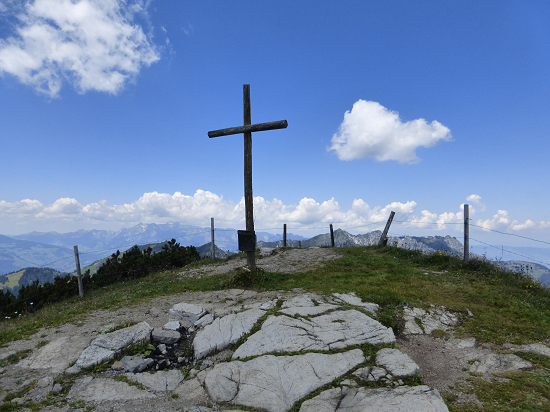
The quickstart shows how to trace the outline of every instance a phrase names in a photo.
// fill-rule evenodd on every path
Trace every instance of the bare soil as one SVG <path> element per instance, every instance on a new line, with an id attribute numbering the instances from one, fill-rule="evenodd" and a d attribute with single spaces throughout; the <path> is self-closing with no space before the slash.
<path id="1" fill-rule="evenodd" d="M 261 268 L 268 272 L 295 273 L 307 271 L 312 269 L 327 261 L 337 259 L 340 255 L 337 249 L 331 248 L 314 248 L 294 249 L 288 249 L 283 252 L 274 251 L 272 255 L 261 257 L 256 261 L 257 267 Z M 213 276 L 226 273 L 246 266 L 246 257 L 235 258 L 221 264 L 215 264 L 195 269 L 180 272 L 180 276 L 191 277 Z"/>

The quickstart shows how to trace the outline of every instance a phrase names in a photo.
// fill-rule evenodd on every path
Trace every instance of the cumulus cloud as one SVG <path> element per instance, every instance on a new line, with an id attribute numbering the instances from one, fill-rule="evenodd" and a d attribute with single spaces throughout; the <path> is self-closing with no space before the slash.
<path id="1" fill-rule="evenodd" d="M 486 205 L 481 202 L 481 196 L 480 196 L 476 194 L 472 194 L 465 199 L 472 204 L 473 204 L 473 208 L 475 212 L 476 211 L 482 212 L 486 210 Z"/>
<path id="2" fill-rule="evenodd" d="M 215 218 L 217 228 L 241 228 L 245 226 L 244 198 L 237 203 L 225 200 L 221 195 L 198 189 L 192 196 L 177 192 L 173 194 L 154 192 L 147 193 L 131 203 L 112 205 L 105 200 L 84 205 L 74 198 L 61 198 L 50 204 L 44 204 L 37 200 L 26 199 L 15 202 L 0 201 L 0 224 L 6 232 L 19 232 L 37 230 L 73 231 L 84 228 L 115 229 L 132 226 L 139 223 L 164 223 L 173 222 L 201 226 L 209 225 L 211 216 Z M 450 231 L 462 232 L 464 215 L 462 203 L 456 212 L 434 213 L 428 210 L 416 211 L 417 203 L 413 201 L 390 203 L 384 206 L 371 206 L 362 199 L 354 199 L 350 207 L 343 207 L 333 198 L 323 201 L 305 197 L 295 204 L 285 204 L 279 199 L 269 200 L 257 195 L 254 199 L 255 230 L 265 231 L 280 230 L 285 222 L 291 230 L 321 233 L 332 223 L 337 228 L 359 232 L 365 232 L 383 228 L 391 212 L 396 212 L 392 232 L 401 234 L 422 235 L 446 234 Z M 546 230 L 550 228 L 550 222 L 519 221 L 510 217 L 507 211 L 499 210 L 491 219 L 478 219 L 475 224 L 482 228 L 509 232 L 509 233 L 532 230 Z M 469 201 L 481 201 L 481 197 L 474 195 L 468 197 Z M 470 218 L 475 217 L 476 209 L 470 211 Z M 420 231 L 429 228 L 429 233 Z"/>
<path id="3" fill-rule="evenodd" d="M 70 223 L 75 230 L 84 227 L 106 228 L 127 226 L 139 223 L 158 223 L 177 222 L 200 226 L 215 216 L 217 227 L 241 227 L 245 223 L 243 198 L 236 205 L 209 191 L 198 190 L 191 196 L 178 192 L 171 194 L 154 192 L 146 193 L 134 202 L 120 205 L 109 205 L 105 200 L 85 205 L 72 198 L 61 198 L 46 206 L 37 200 L 24 200 L 17 202 L 0 201 L 0 217 L 2 222 L 9 222 L 13 227 L 15 222 L 25 226 L 44 226 L 48 221 L 51 228 L 57 222 Z M 416 202 L 410 201 L 405 203 L 393 202 L 385 206 L 371 207 L 361 199 L 355 199 L 348 210 L 344 210 L 334 198 L 320 202 L 310 198 L 303 198 L 295 205 L 286 205 L 279 199 L 268 200 L 258 195 L 254 200 L 255 227 L 259 229 L 281 228 L 284 222 L 295 228 L 306 229 L 315 229 L 326 227 L 331 223 L 344 228 L 356 228 L 385 223 L 391 211 L 395 211 L 399 219 L 409 219 L 416 208 Z"/>
<path id="4" fill-rule="evenodd" d="M 157 49 L 139 25 L 134 22 L 136 15 L 146 13 L 146 3 L 142 0 L 78 0 L 32 0 L 26 2 L 21 12 L 17 14 L 16 36 L 0 40 L 0 74 L 9 74 L 14 76 L 21 82 L 51 97 L 57 97 L 64 81 L 69 82 L 81 93 L 91 90 L 116 94 L 124 87 L 125 83 L 135 78 L 142 66 L 147 66 L 159 60 Z M 8 8 L 8 3 L 4 3 L 4 9 Z"/>
<path id="5" fill-rule="evenodd" d="M 424 119 L 418 119 L 406 122 L 402 122 L 397 112 L 391 111 L 376 102 L 360 100 L 353 104 L 352 111 L 347 111 L 337 133 L 333 135 L 328 151 L 335 151 L 340 160 L 350 160 L 366 158 L 374 158 L 379 161 L 395 160 L 401 163 L 416 163 L 420 161 L 415 152 L 418 147 L 432 147 L 440 141 L 452 141 L 451 130 L 435 120 L 429 125 Z"/>
<path id="6" fill-rule="evenodd" d="M 522 222 L 511 218 L 506 210 L 498 210 L 496 214 L 490 219 L 486 219 L 484 220 L 480 219 L 475 223 L 483 229 L 490 230 L 502 230 L 521 231 L 534 228 L 541 228 L 543 229 L 550 228 L 550 222 L 541 221 L 537 223 L 529 219 Z"/>

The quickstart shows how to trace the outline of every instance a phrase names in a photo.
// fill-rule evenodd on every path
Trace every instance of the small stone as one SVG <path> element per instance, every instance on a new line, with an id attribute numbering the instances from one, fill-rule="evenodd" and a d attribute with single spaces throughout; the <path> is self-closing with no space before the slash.
<path id="1" fill-rule="evenodd" d="M 179 332 L 175 331 L 161 329 L 155 328 L 152 333 L 152 337 L 155 342 L 163 343 L 168 344 L 172 344 L 177 343 L 181 336 Z"/>
<path id="2" fill-rule="evenodd" d="M 203 361 L 200 367 L 200 369 L 201 371 L 206 369 L 212 366 L 213 366 L 213 362 L 210 360 L 207 360 Z"/>
<path id="3" fill-rule="evenodd" d="M 141 372 L 154 363 L 154 360 L 149 358 L 145 359 L 141 357 L 126 356 L 121 360 L 124 365 L 124 369 L 126 372 L 137 373 Z"/>
<path id="4" fill-rule="evenodd" d="M 369 381 L 373 382 L 378 381 L 386 377 L 387 373 L 385 369 L 377 367 L 373 367 L 370 372 L 370 373 L 367 378 L 367 381 Z"/>
<path id="5" fill-rule="evenodd" d="M 38 381 L 36 385 L 40 388 L 44 388 L 50 386 L 53 382 L 53 378 L 51 377 L 45 377 L 39 380 Z"/>
<path id="6" fill-rule="evenodd" d="M 163 359 L 157 363 L 157 369 L 160 370 L 167 368 L 170 364 L 169 360 L 165 359 Z"/>
<path id="7" fill-rule="evenodd" d="M 161 315 L 162 314 L 162 310 L 156 307 L 154 307 L 147 311 L 146 310 L 146 314 L 148 314 L 152 316 L 153 317 L 157 317 Z"/>
<path id="8" fill-rule="evenodd" d="M 176 320 L 177 321 L 171 321 L 167 323 L 163 326 L 163 329 L 177 331 L 181 328 L 181 326 L 180 322 Z"/>
<path id="9" fill-rule="evenodd" d="M 64 389 L 64 387 L 60 384 L 55 384 L 53 387 L 53 392 L 57 393 L 61 393 Z"/>
<path id="10" fill-rule="evenodd" d="M 195 322 L 194 321 L 193 327 L 196 329 L 206 326 L 212 323 L 214 319 L 214 318 L 213 314 L 207 314 Z"/>
<path id="11" fill-rule="evenodd" d="M 407 355 L 396 349 L 384 348 L 377 352 L 376 359 L 377 364 L 386 368 L 392 375 L 397 377 L 404 376 L 414 376 L 419 373 L 420 369 L 416 363 Z"/>
<path id="12" fill-rule="evenodd" d="M 75 374 L 79 373 L 81 369 L 75 365 L 74 365 L 70 367 L 64 371 L 68 374 Z"/>
<path id="13" fill-rule="evenodd" d="M 25 404 L 26 401 L 24 399 L 20 398 L 15 398 L 11 400 L 11 404 L 12 403 L 16 405 L 21 405 Z"/>
<path id="14" fill-rule="evenodd" d="M 191 369 L 189 372 L 189 374 L 190 378 L 194 378 L 199 372 L 199 370 L 195 369 Z"/>
<path id="15" fill-rule="evenodd" d="M 124 369 L 124 364 L 120 361 L 115 361 L 111 367 L 112 370 L 119 371 Z"/>
<path id="16" fill-rule="evenodd" d="M 187 320 L 192 324 L 202 317 L 207 312 L 203 307 L 196 305 L 184 303 L 180 303 L 173 306 L 173 307 L 169 312 L 169 321 L 180 320 L 178 321 Z"/>
<path id="17" fill-rule="evenodd" d="M 178 363 L 182 363 L 186 361 L 186 358 L 182 357 L 178 357 L 177 360 Z"/>
<path id="18" fill-rule="evenodd" d="M 167 352 L 167 349 L 165 344 L 162 343 L 157 346 L 159 347 L 157 347 L 160 352 L 164 354 Z"/>

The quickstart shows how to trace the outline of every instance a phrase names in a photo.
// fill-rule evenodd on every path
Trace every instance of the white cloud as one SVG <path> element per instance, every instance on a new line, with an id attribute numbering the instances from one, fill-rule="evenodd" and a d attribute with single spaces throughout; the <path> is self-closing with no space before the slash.
<path id="1" fill-rule="evenodd" d="M 28 85 L 53 98 L 58 95 L 64 81 L 71 83 L 80 93 L 92 90 L 116 94 L 131 80 L 138 74 L 142 66 L 147 66 L 159 60 L 159 55 L 155 47 L 139 25 L 134 23 L 135 14 L 145 13 L 147 4 L 140 0 L 127 1 L 117 0 L 35 0 L 26 2 L 23 12 L 16 15 L 19 23 L 16 29 L 18 35 L 5 39 L 0 39 L 0 74 L 8 73 L 14 76 L 22 83 Z"/>
<path id="2" fill-rule="evenodd" d="M 545 229 L 550 228 L 550 222 L 545 222 L 543 221 L 536 223 L 529 219 L 528 219 L 523 222 L 516 220 L 512 220 L 506 210 L 498 210 L 496 214 L 491 219 L 479 220 L 475 223 L 483 229 L 490 230 L 500 230 L 521 231 L 529 229 L 538 228 Z"/>
<path id="3" fill-rule="evenodd" d="M 11 203 L 0 200 L 0 221 L 15 226 L 14 222 L 25 227 L 34 226 L 42 226 L 55 227 L 55 223 L 62 222 L 66 227 L 69 222 L 75 230 L 85 227 L 110 228 L 114 226 L 120 227 L 141 223 L 166 223 L 171 221 L 200 226 L 215 216 L 217 227 L 242 227 L 244 223 L 244 198 L 235 204 L 224 200 L 223 197 L 207 191 L 199 190 L 191 196 L 178 192 L 171 194 L 154 192 L 146 193 L 134 202 L 120 205 L 109 205 L 105 200 L 85 205 L 72 198 L 61 198 L 47 206 L 36 200 L 26 200 Z M 334 198 L 321 202 L 308 198 L 303 198 L 295 205 L 285 205 L 281 200 L 275 199 L 270 201 L 258 196 L 254 198 L 255 227 L 259 229 L 281 228 L 284 222 L 295 228 L 307 229 L 327 227 L 332 222 L 336 227 L 349 228 L 365 227 L 375 224 L 384 224 L 392 210 L 402 219 L 409 219 L 416 207 L 416 203 L 411 201 L 405 203 L 394 202 L 383 207 L 371 207 L 361 199 L 355 199 L 349 210 L 343 210 Z"/>
<path id="4" fill-rule="evenodd" d="M 473 208 L 472 207 L 470 210 L 471 212 L 474 208 L 474 211 L 477 211 L 482 212 L 486 210 L 486 205 L 482 203 L 481 202 L 481 196 L 480 196 L 476 194 L 473 194 L 469 196 L 466 199 L 468 202 L 473 203 Z"/>
<path id="5" fill-rule="evenodd" d="M 244 198 L 236 203 L 227 201 L 223 197 L 208 191 L 198 190 L 192 195 L 185 195 L 179 192 L 173 194 L 154 192 L 146 193 L 138 199 L 130 203 L 111 205 L 105 200 L 84 205 L 74 198 L 61 198 L 50 204 L 44 204 L 37 200 L 26 199 L 15 202 L 0 201 L 0 226 L 6 233 L 21 233 L 33 231 L 74 231 L 80 229 L 118 229 L 141 223 L 164 223 L 173 222 L 201 226 L 209 226 L 211 217 L 215 218 L 216 226 L 220 228 L 241 228 L 245 227 Z M 326 232 L 329 224 L 355 233 L 382 230 L 392 210 L 396 213 L 390 232 L 395 234 L 426 235 L 446 235 L 454 232 L 463 233 L 463 203 L 456 212 L 434 213 L 426 209 L 416 213 L 417 203 L 413 201 L 390 203 L 384 206 L 371 206 L 362 199 L 355 199 L 348 208 L 344 208 L 333 198 L 323 201 L 304 197 L 296 204 L 285 204 L 279 199 L 268 200 L 257 195 L 254 199 L 255 230 L 265 231 L 280 230 L 285 222 L 293 232 L 313 235 Z M 548 233 L 550 222 L 535 222 L 528 219 L 523 222 L 511 218 L 506 210 L 499 210 L 491 219 L 477 219 L 475 224 L 480 227 L 493 230 L 539 234 Z M 473 195 L 468 197 L 470 202 L 482 199 Z M 470 217 L 475 216 L 476 211 L 472 209 Z M 480 229 L 472 225 L 471 231 Z"/>
<path id="6" fill-rule="evenodd" d="M 366 158 L 374 158 L 379 161 L 396 160 L 402 163 L 416 163 L 420 161 L 415 152 L 418 147 L 432 147 L 441 140 L 448 141 L 452 140 L 451 131 L 436 120 L 429 124 L 423 119 L 418 119 L 402 123 L 397 112 L 390 111 L 377 102 L 360 100 L 353 105 L 352 111 L 347 111 L 337 133 L 333 135 L 329 151 L 334 150 L 340 160 L 350 160 Z"/>
<path id="7" fill-rule="evenodd" d="M 508 215 L 508 212 L 504 210 L 498 210 L 496 214 L 491 218 L 493 219 L 488 219 L 484 220 L 480 219 L 476 222 L 477 225 L 483 228 L 491 230 L 501 229 L 505 229 L 510 225 L 512 221 Z"/>

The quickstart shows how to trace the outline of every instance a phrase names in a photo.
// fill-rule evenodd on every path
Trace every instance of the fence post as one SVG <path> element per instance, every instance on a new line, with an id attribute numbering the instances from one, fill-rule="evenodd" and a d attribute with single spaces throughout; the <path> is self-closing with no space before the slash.
<path id="1" fill-rule="evenodd" d="M 383 232 L 378 243 L 379 246 L 386 246 L 388 241 L 387 236 L 390 227 L 395 214 L 395 212 L 391 211 L 390 215 Z"/>
<path id="2" fill-rule="evenodd" d="M 214 233 L 214 219 L 212 216 L 211 221 L 211 256 L 212 260 L 215 260 L 215 252 Z"/>
<path id="3" fill-rule="evenodd" d="M 300 250 L 302 248 L 302 244 L 301 241 L 298 241 L 299 246 Z"/>
<path id="4" fill-rule="evenodd" d="M 333 248 L 334 246 L 334 230 L 332 230 L 332 222 L 330 225 L 330 242 L 332 245 Z"/>
<path id="5" fill-rule="evenodd" d="M 465 263 L 469 260 L 469 206 L 468 204 L 464 204 L 464 259 L 463 259 Z"/>
<path id="6" fill-rule="evenodd" d="M 283 229 L 283 247 L 286 247 L 287 245 L 287 226 L 288 225 L 284 224 Z"/>
<path id="7" fill-rule="evenodd" d="M 84 294 L 82 278 L 80 263 L 79 257 L 78 246 L 76 245 L 75 244 L 74 249 L 76 266 L 78 281 L 79 295 L 82 300 L 84 298 Z"/>

